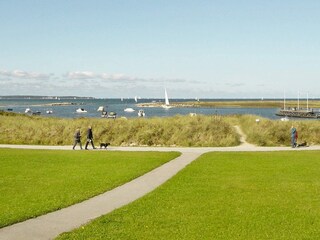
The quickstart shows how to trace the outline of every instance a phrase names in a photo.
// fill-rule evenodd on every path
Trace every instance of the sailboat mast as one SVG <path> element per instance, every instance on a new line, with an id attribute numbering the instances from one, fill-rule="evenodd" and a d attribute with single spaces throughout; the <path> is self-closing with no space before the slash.
<path id="1" fill-rule="evenodd" d="M 307 94 L 307 110 L 309 110 L 308 103 L 308 91 Z"/>
<path id="2" fill-rule="evenodd" d="M 300 107 L 299 106 L 299 102 L 300 92 L 298 90 L 298 110 Z"/>

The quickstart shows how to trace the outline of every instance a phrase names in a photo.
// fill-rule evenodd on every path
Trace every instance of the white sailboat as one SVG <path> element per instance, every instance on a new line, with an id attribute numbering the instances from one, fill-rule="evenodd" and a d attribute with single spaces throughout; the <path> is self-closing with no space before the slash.
<path id="1" fill-rule="evenodd" d="M 170 105 L 167 92 L 165 88 L 165 104 L 161 106 L 165 109 L 169 109 L 173 107 L 171 106 Z"/>

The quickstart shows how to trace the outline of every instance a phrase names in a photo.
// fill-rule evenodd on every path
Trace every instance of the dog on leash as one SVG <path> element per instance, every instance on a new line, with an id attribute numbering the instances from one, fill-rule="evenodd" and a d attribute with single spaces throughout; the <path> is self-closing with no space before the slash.
<path id="1" fill-rule="evenodd" d="M 111 144 L 109 143 L 100 143 L 100 148 L 101 150 L 104 146 L 105 149 L 107 149 L 107 147 Z"/>
<path id="2" fill-rule="evenodd" d="M 297 144 L 297 147 L 308 147 L 307 141 L 306 143 L 305 141 L 299 144 Z"/>

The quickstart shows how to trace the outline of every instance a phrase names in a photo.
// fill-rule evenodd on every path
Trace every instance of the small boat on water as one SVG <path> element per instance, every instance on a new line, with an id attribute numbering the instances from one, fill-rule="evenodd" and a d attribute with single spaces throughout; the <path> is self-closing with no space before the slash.
<path id="1" fill-rule="evenodd" d="M 289 119 L 286 115 L 286 117 L 283 117 L 279 120 L 286 122 L 284 121 L 289 121 Z"/>
<path id="2" fill-rule="evenodd" d="M 172 108 L 172 107 L 169 102 L 168 95 L 166 89 L 165 90 L 165 104 L 161 106 L 163 107 L 161 108 L 168 109 Z"/>
<path id="3" fill-rule="evenodd" d="M 33 115 L 41 115 L 41 112 L 39 111 L 32 111 L 30 108 L 26 108 L 25 113 Z"/>
<path id="4" fill-rule="evenodd" d="M 288 109 L 281 109 L 275 114 L 278 116 L 286 117 L 303 118 L 316 118 L 314 119 L 320 118 L 320 112 L 314 112 L 313 109 L 292 108 L 286 108 Z"/>
<path id="5" fill-rule="evenodd" d="M 32 115 L 41 115 L 41 112 L 39 111 L 35 111 L 37 112 L 32 112 Z"/>
<path id="6" fill-rule="evenodd" d="M 98 106 L 100 107 L 96 110 L 99 112 L 104 112 L 104 107 L 102 106 Z"/>
<path id="7" fill-rule="evenodd" d="M 78 113 L 87 113 L 87 111 L 86 110 L 82 108 L 79 108 L 75 111 Z"/>
<path id="8" fill-rule="evenodd" d="M 109 112 L 103 111 L 101 115 L 102 118 L 111 118 L 115 119 L 117 115 L 117 113 L 116 112 L 112 112 L 112 111 L 108 113 Z"/>
<path id="9" fill-rule="evenodd" d="M 145 117 L 145 113 L 144 110 L 140 109 L 138 112 L 138 116 L 141 117 Z"/>
<path id="10" fill-rule="evenodd" d="M 314 111 L 314 109 L 310 108 L 309 107 L 308 94 L 307 97 L 307 104 L 306 108 L 301 108 L 300 105 L 300 93 L 298 93 L 298 98 L 297 107 L 286 107 L 286 100 L 284 95 L 283 107 L 274 115 L 284 117 L 280 119 L 282 120 L 280 121 L 287 121 L 289 120 L 288 117 L 299 118 L 307 118 L 316 119 L 320 118 L 320 112 L 318 111 Z"/>
<path id="11" fill-rule="evenodd" d="M 54 112 L 51 110 L 47 110 L 46 113 L 48 114 L 52 114 Z"/>
<path id="12" fill-rule="evenodd" d="M 125 108 L 124 111 L 127 112 L 133 112 L 136 111 L 132 108 Z"/>

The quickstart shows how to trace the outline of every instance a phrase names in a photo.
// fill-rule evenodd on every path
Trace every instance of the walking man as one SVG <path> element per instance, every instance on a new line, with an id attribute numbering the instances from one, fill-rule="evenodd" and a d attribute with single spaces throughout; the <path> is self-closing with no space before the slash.
<path id="1" fill-rule="evenodd" d="M 89 126 L 87 132 L 87 139 L 85 147 L 85 150 L 88 150 L 88 148 L 87 148 L 89 143 L 91 143 L 93 149 L 97 149 L 94 147 L 93 139 L 93 135 L 92 128 L 93 127 Z"/>
<path id="2" fill-rule="evenodd" d="M 81 136 L 80 129 L 77 129 L 74 135 L 74 141 L 73 150 L 74 150 L 76 145 L 77 145 L 78 142 L 80 146 L 80 149 L 82 149 L 81 138 Z"/>

